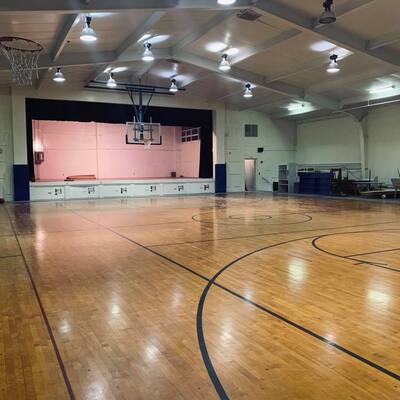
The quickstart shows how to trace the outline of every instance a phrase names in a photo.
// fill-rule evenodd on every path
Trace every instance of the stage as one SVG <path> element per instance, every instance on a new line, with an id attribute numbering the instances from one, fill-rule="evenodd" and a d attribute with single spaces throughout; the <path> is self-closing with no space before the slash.
<path id="1" fill-rule="evenodd" d="M 103 198 L 136 197 L 174 195 L 206 194 L 215 192 L 215 184 L 214 179 L 188 178 L 145 178 L 141 179 L 114 179 L 92 180 L 60 181 L 39 181 L 30 183 L 30 201 L 47 200 L 95 199 Z"/>

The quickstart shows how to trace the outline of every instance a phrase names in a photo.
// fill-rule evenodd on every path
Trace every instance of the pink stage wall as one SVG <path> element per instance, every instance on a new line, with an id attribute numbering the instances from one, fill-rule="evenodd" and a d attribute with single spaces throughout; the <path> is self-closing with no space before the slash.
<path id="1" fill-rule="evenodd" d="M 163 126 L 161 131 L 162 139 L 162 145 L 153 145 L 148 151 L 142 145 L 125 145 L 125 125 L 121 124 L 88 123 L 61 121 L 33 121 L 34 151 L 44 151 L 44 163 L 35 166 L 35 175 L 37 180 L 62 180 L 71 175 L 93 174 L 99 179 L 132 178 L 153 178 L 170 177 L 172 172 L 176 172 L 177 177 L 199 177 L 200 149 L 200 141 L 181 143 L 181 128 L 175 127 Z"/>

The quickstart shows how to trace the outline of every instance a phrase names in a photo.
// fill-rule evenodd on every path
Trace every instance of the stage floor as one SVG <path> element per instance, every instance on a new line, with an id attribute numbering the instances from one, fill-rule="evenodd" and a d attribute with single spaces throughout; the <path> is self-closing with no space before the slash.
<path id="1" fill-rule="evenodd" d="M 43 202 L 0 205 L 0 279 L 2 302 L 0 341 L 0 380 L 2 399 L 81 399 L 94 400 L 179 399 L 392 400 L 400 398 L 400 205 L 362 201 L 238 194 L 223 197 L 201 196 L 114 199 L 66 202 Z"/>

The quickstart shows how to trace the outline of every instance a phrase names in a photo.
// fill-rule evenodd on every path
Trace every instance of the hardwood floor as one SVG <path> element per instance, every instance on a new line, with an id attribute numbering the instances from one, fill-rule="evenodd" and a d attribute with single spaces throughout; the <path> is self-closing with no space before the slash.
<path id="1" fill-rule="evenodd" d="M 0 398 L 5 400 L 36 399 L 134 400 L 139 399 L 160 399 L 393 400 L 400 397 L 400 204 L 315 198 L 277 197 L 266 195 L 232 195 L 225 197 L 184 197 L 12 204 L 0 205 Z"/>

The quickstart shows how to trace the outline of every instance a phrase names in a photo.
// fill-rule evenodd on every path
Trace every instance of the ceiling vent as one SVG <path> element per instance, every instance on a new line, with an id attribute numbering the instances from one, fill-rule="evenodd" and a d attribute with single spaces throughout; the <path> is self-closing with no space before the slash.
<path id="1" fill-rule="evenodd" d="M 253 22 L 259 19 L 262 15 L 258 13 L 252 9 L 244 9 L 237 14 L 237 17 L 244 20 Z"/>

